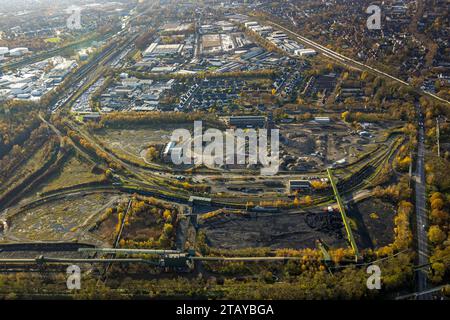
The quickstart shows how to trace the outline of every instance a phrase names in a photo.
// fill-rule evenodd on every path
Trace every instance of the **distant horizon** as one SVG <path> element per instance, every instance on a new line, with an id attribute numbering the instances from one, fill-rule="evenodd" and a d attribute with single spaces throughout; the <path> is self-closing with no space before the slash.
<path id="1" fill-rule="evenodd" d="M 45 299 L 150 299 L 167 314 L 190 315 L 205 319 L 209 315 L 280 315 L 285 309 L 275 300 L 450 300 L 450 119 L 450 71 L 447 0 L 392 0 L 386 1 L 350 0 L 0 0 L 0 300 Z M 296 301 L 290 303 L 296 312 L 303 311 Z M 150 304 L 146 313 L 156 310 Z"/>

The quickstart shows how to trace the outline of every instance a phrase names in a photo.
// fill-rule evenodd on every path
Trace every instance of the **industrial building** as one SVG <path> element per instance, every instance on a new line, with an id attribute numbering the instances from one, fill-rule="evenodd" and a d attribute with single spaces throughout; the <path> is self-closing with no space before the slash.
<path id="1" fill-rule="evenodd" d="M 9 55 L 13 57 L 21 56 L 29 52 L 28 48 L 22 47 L 17 47 L 19 48 L 14 48 L 9 50 Z"/>
<path id="2" fill-rule="evenodd" d="M 65 78 L 77 65 L 75 60 L 69 60 L 59 56 L 51 58 L 34 63 L 13 71 L 8 71 L 0 76 L 0 100 L 21 99 L 39 100 L 42 95 L 43 95 L 53 88 Z"/>
<path id="3" fill-rule="evenodd" d="M 288 193 L 299 192 L 310 192 L 311 190 L 311 184 L 309 180 L 289 180 L 288 185 Z"/>
<path id="4" fill-rule="evenodd" d="M 266 118 L 263 116 L 231 116 L 229 119 L 228 124 L 235 127 L 241 128 L 245 128 L 264 127 L 266 124 Z"/>
<path id="5" fill-rule="evenodd" d="M 318 116 L 320 117 L 314 117 L 314 121 L 320 123 L 327 124 L 325 123 L 330 123 L 330 118 L 328 117 L 322 117 Z"/>
<path id="6" fill-rule="evenodd" d="M 317 54 L 317 52 L 313 49 L 298 49 L 294 51 L 295 55 L 302 56 L 313 56 Z"/>
<path id="7" fill-rule="evenodd" d="M 8 54 L 9 50 L 9 48 L 7 47 L 0 47 L 0 61 L 4 59 L 4 55 Z"/>
<path id="8" fill-rule="evenodd" d="M 82 119 L 84 122 L 91 121 L 99 121 L 101 118 L 101 114 L 97 112 L 94 112 L 90 113 L 84 114 L 82 115 Z"/>
<path id="9" fill-rule="evenodd" d="M 179 55 L 182 51 L 184 45 L 182 44 L 159 44 L 156 42 L 154 42 L 142 53 L 143 57 L 155 57 L 172 56 Z"/>
<path id="10" fill-rule="evenodd" d="M 264 38 L 280 49 L 290 54 L 301 56 L 312 56 L 318 53 L 313 49 L 305 48 L 300 44 L 295 41 L 290 39 L 285 33 L 279 30 L 275 30 L 275 32 L 271 26 L 262 26 L 257 23 L 258 22 L 250 21 L 244 23 L 245 27 L 252 31 L 257 33 Z"/>
<path id="11" fill-rule="evenodd" d="M 169 162 L 171 159 L 171 155 L 172 149 L 176 146 L 176 142 L 174 141 L 169 141 L 171 142 L 167 143 L 163 151 L 162 157 L 165 162 Z"/>

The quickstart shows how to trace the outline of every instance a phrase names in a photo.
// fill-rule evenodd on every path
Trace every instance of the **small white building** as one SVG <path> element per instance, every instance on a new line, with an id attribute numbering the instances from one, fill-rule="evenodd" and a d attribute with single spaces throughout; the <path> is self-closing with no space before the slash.
<path id="1" fill-rule="evenodd" d="M 43 94 L 42 90 L 38 89 L 35 89 L 31 91 L 31 95 L 37 97 L 42 95 Z"/>
<path id="2" fill-rule="evenodd" d="M 328 117 L 315 117 L 314 120 L 315 122 L 322 123 L 330 123 L 330 118 Z"/>
<path id="3" fill-rule="evenodd" d="M 8 53 L 9 52 L 9 48 L 7 47 L 0 47 L 0 61 L 4 59 L 4 55 Z"/>
<path id="4" fill-rule="evenodd" d="M 14 48 L 10 50 L 9 51 L 9 55 L 12 56 L 21 56 L 29 52 L 28 48 L 24 47 L 17 47 L 19 48 Z"/>
<path id="5" fill-rule="evenodd" d="M 251 26 L 258 26 L 258 22 L 254 21 L 249 21 L 244 23 L 245 27 L 247 27 L 247 28 Z"/>
<path id="6" fill-rule="evenodd" d="M 169 141 L 171 142 L 167 143 L 163 152 L 163 158 L 166 162 L 170 161 L 170 157 L 171 155 L 172 149 L 176 147 L 176 142 L 174 141 Z"/>
<path id="7" fill-rule="evenodd" d="M 313 56 L 317 54 L 317 52 L 313 49 L 299 49 L 295 50 L 295 55 L 302 56 Z"/>
<path id="8" fill-rule="evenodd" d="M 17 95 L 29 92 L 29 85 L 26 83 L 14 83 L 9 86 L 9 87 L 11 91 L 11 94 Z"/>
<path id="9" fill-rule="evenodd" d="M 30 98 L 30 94 L 28 93 L 21 93 L 17 95 L 17 98 L 20 99 L 26 99 Z"/>

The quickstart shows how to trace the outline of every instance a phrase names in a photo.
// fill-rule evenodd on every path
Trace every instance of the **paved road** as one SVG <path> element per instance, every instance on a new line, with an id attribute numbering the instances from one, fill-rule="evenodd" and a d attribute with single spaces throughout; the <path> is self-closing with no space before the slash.
<path id="1" fill-rule="evenodd" d="M 440 285 L 442 286 L 435 287 L 422 292 L 417 292 L 401 296 L 400 296 L 394 299 L 397 300 L 401 300 L 415 298 L 417 299 L 418 297 L 420 300 L 423 295 L 429 295 L 438 293 L 447 285 Z M 429 299 L 428 296 L 427 299 Z"/>
<path id="2" fill-rule="evenodd" d="M 424 163 L 425 151 L 424 140 L 424 129 L 422 125 L 419 125 L 419 134 L 418 149 L 416 170 L 414 175 L 415 185 L 415 195 L 416 203 L 415 203 L 417 227 L 417 240 L 418 262 L 419 265 L 423 265 L 428 263 L 428 259 L 429 253 L 428 249 L 427 228 L 427 223 L 426 198 L 425 187 L 426 183 L 425 178 Z M 427 275 L 425 269 L 417 271 L 417 288 L 419 292 L 427 290 Z M 428 299 L 429 295 L 421 295 L 418 299 Z"/>

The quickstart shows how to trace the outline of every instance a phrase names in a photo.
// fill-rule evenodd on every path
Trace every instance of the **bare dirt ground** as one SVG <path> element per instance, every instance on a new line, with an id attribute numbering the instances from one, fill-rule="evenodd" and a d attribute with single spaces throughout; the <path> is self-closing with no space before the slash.
<path id="1" fill-rule="evenodd" d="M 8 229 L 0 235 L 0 240 L 13 241 L 71 241 L 75 240 L 92 243 L 101 243 L 100 239 L 94 237 L 85 231 L 104 211 L 109 206 L 116 202 L 120 196 L 112 194 L 107 194 L 97 193 L 85 195 L 81 193 L 77 193 L 72 195 L 68 195 L 64 198 L 30 209 L 20 212 L 10 218 Z"/>
<path id="2" fill-rule="evenodd" d="M 143 150 L 147 149 L 149 145 L 163 145 L 169 142 L 173 130 L 180 128 L 184 128 L 189 129 L 193 127 L 193 123 L 187 123 L 185 124 L 182 123 L 178 124 L 167 124 L 159 128 L 157 127 L 143 126 L 132 129 L 103 129 L 95 133 L 95 136 L 106 146 L 118 154 L 123 154 L 134 159 L 136 161 L 143 161 Z"/>
<path id="3" fill-rule="evenodd" d="M 322 238 L 327 244 L 338 247 L 346 245 L 341 233 L 337 233 L 333 231 L 319 230 L 309 227 L 306 220 L 306 214 L 300 213 L 288 214 L 284 213 L 267 214 L 265 213 L 252 218 L 248 215 L 242 215 L 230 214 L 211 218 L 200 223 L 200 230 L 204 231 L 210 246 L 226 249 L 235 249 L 251 247 L 291 248 L 295 249 L 308 248 L 314 248 L 316 239 Z"/>
<path id="4" fill-rule="evenodd" d="M 387 127 L 382 127 L 379 125 L 373 124 L 365 130 L 367 135 L 363 137 L 358 134 L 347 124 L 341 121 L 334 121 L 324 124 L 313 121 L 303 123 L 287 124 L 281 126 L 281 133 L 284 138 L 282 148 L 288 155 L 302 158 L 306 163 L 301 164 L 306 167 L 313 170 L 322 169 L 327 165 L 331 164 L 336 161 L 345 158 L 348 163 L 356 161 L 358 157 L 365 153 L 375 149 L 378 142 L 382 137 Z"/>
<path id="5" fill-rule="evenodd" d="M 322 210 L 308 213 L 288 213 L 284 212 L 276 213 L 243 214 L 225 213 L 205 219 L 199 219 L 199 229 L 205 232 L 209 246 L 225 249 L 236 249 L 253 247 L 290 248 L 296 249 L 307 248 L 314 248 L 316 245 L 315 241 L 320 238 L 331 247 L 347 247 L 347 241 L 340 214 L 336 212 L 331 214 Z M 354 231 L 354 236 L 359 248 L 374 248 L 387 245 L 393 241 L 393 220 L 395 213 L 394 205 L 376 198 L 369 198 L 349 207 L 347 213 L 352 222 L 356 227 Z"/>
<path id="6" fill-rule="evenodd" d="M 392 203 L 376 198 L 370 198 L 357 203 L 348 209 L 348 216 L 351 218 L 356 218 L 358 226 L 360 226 L 355 234 L 356 241 L 364 247 L 381 247 L 389 244 L 393 242 L 394 218 L 396 212 L 396 208 Z"/>

